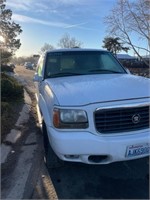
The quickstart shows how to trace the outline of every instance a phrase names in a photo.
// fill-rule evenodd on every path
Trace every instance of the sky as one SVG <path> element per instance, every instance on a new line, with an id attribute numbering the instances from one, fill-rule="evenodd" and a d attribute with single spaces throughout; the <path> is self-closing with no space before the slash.
<path id="1" fill-rule="evenodd" d="M 117 0 L 6 0 L 6 8 L 10 8 L 13 11 L 12 20 L 20 24 L 23 31 L 18 38 L 20 39 L 22 44 L 19 50 L 16 52 L 16 56 L 29 56 L 34 54 L 38 54 L 42 46 L 46 43 L 52 44 L 55 48 L 58 48 L 57 44 L 61 37 L 66 33 L 75 38 L 79 41 L 83 43 L 83 48 L 97 48 L 102 49 L 103 43 L 103 39 L 107 36 L 106 27 L 104 23 L 104 17 L 108 15 L 110 11 L 114 6 L 117 2 Z M 131 51 L 129 55 L 134 55 Z"/>

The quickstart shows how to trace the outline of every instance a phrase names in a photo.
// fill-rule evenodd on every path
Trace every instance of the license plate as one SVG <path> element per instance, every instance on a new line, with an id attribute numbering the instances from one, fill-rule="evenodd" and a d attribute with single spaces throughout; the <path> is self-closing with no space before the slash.
<path id="1" fill-rule="evenodd" d="M 142 144 L 132 145 L 127 147 L 126 156 L 126 157 L 130 158 L 128 157 L 134 157 L 142 155 L 149 155 L 150 153 L 150 144 L 148 143 L 144 143 L 146 144 Z"/>

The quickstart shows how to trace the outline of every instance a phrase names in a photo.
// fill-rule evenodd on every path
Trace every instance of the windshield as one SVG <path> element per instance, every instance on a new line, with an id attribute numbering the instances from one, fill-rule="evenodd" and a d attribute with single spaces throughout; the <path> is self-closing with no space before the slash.
<path id="1" fill-rule="evenodd" d="M 46 66 L 45 73 L 45 78 L 55 77 L 68 76 L 86 75 L 93 74 L 99 74 L 126 73 L 124 69 L 119 63 L 112 55 L 111 53 L 103 51 L 67 51 L 65 52 L 51 52 L 47 54 Z"/>

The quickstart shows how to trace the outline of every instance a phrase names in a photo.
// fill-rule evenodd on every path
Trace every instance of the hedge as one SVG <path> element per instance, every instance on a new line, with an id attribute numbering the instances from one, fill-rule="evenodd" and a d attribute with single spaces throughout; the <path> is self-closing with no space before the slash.
<path id="1" fill-rule="evenodd" d="M 4 73 L 1 73 L 1 101 L 4 102 L 9 102 L 15 100 L 22 99 L 23 97 L 23 86 L 22 86 L 12 77 L 10 77 Z"/>

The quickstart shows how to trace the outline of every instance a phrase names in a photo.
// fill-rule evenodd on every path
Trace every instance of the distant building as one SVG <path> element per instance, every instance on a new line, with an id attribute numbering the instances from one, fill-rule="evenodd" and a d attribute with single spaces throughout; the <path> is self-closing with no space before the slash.
<path id="1" fill-rule="evenodd" d="M 134 57 L 127 54 L 117 54 L 117 58 L 120 60 L 127 60 L 125 61 L 129 60 L 132 61 L 130 60 L 134 61 L 137 61 L 137 57 Z"/>
<path id="2" fill-rule="evenodd" d="M 124 67 L 131 68 L 142 68 L 140 67 L 146 68 L 149 66 L 147 65 L 143 62 L 143 60 L 147 61 L 148 64 L 150 60 L 150 56 L 141 56 L 144 58 L 141 60 L 134 56 L 131 56 L 127 54 L 117 54 L 116 58 L 117 56 L 117 58 Z"/>

